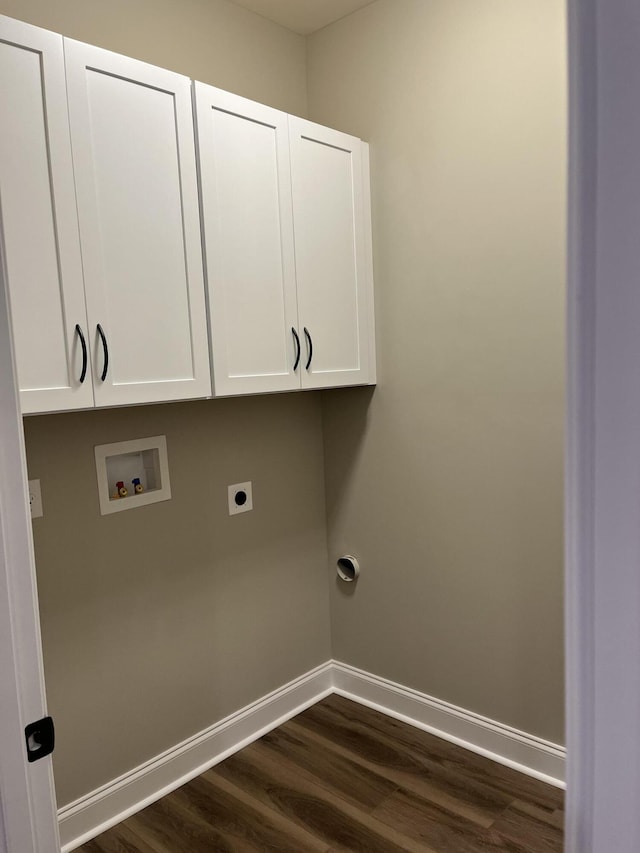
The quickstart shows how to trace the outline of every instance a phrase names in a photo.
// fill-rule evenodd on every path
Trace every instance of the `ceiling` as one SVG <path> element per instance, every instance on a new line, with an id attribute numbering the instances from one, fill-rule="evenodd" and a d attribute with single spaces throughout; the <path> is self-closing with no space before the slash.
<path id="1" fill-rule="evenodd" d="M 297 33 L 307 35 L 344 17 L 369 4 L 375 0 L 232 0 L 237 4 Z"/>

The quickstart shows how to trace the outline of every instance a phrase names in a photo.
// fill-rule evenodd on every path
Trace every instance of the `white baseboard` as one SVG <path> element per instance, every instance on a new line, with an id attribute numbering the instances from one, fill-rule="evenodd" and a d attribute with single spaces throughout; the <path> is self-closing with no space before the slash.
<path id="1" fill-rule="evenodd" d="M 531 776 L 558 787 L 564 787 L 565 748 L 419 692 L 339 662 L 333 662 L 332 681 L 334 692 L 377 710 Z"/>
<path id="2" fill-rule="evenodd" d="M 58 814 L 62 853 L 67 853 L 174 790 L 333 692 L 331 683 L 332 663 L 327 662 L 140 766 L 59 810 Z"/>
<path id="3" fill-rule="evenodd" d="M 553 785 L 563 787 L 565 751 L 562 747 L 337 661 L 328 661 L 191 738 L 63 808 L 58 811 L 62 853 L 67 853 L 174 790 L 307 708 L 334 692 Z"/>

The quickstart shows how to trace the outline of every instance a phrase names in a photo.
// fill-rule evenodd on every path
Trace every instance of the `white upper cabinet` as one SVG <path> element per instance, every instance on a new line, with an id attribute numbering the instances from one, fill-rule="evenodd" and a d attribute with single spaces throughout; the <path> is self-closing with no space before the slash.
<path id="1" fill-rule="evenodd" d="M 371 250 L 368 211 L 368 148 L 358 139 L 290 116 L 203 84 L 194 84 L 215 395 L 224 395 L 365 384 L 375 381 L 373 347 Z"/>
<path id="2" fill-rule="evenodd" d="M 313 388 L 365 384 L 374 381 L 370 353 L 373 332 L 370 248 L 368 240 L 368 220 L 364 206 L 368 177 L 363 168 L 363 143 L 359 139 L 298 118 L 289 117 L 290 134 L 295 251 L 299 323 L 302 330 L 302 388 Z"/>
<path id="3" fill-rule="evenodd" d="M 8 282 L 22 413 L 158 402 L 211 396 L 224 396 L 375 383 L 368 149 L 360 140 L 208 86 L 172 72 L 0 16 L 0 257 Z"/>
<path id="4" fill-rule="evenodd" d="M 299 350 L 287 114 L 197 82 L 194 86 L 204 234 L 215 395 L 223 395 L 293 390 L 300 387 L 299 370 Z"/>
<path id="5" fill-rule="evenodd" d="M 190 84 L 188 78 L 88 45 L 65 39 L 69 116 L 73 154 L 96 405 L 156 402 L 206 396 L 211 394 Z"/>
<path id="6" fill-rule="evenodd" d="M 85 306 L 67 111 L 62 36 L 0 16 L 0 202 L 2 229 L 0 236 L 10 296 L 13 336 L 22 411 L 26 413 L 94 406 L 88 348 L 89 339 Z"/>

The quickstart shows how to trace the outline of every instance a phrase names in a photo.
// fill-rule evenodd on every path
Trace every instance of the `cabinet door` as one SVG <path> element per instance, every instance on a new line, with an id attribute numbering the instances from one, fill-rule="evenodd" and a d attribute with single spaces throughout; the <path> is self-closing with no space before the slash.
<path id="1" fill-rule="evenodd" d="M 94 392 L 97 405 L 155 402 L 210 395 L 210 379 L 190 86 L 185 77 L 91 46 L 65 39 L 65 51 L 70 120 L 87 305 L 94 356 Z"/>
<path id="2" fill-rule="evenodd" d="M 13 334 L 22 412 L 27 413 L 93 406 L 90 366 L 81 382 L 83 364 L 81 335 L 88 341 L 68 123 L 62 36 L 6 18 L 0 18 L 0 202 L 2 233 L 0 242 L 9 286 Z"/>
<path id="3" fill-rule="evenodd" d="M 310 388 L 369 383 L 369 302 L 371 293 L 363 201 L 362 143 L 360 139 L 290 116 L 290 132 L 296 265 L 299 323 L 303 330 L 302 387 Z"/>
<path id="4" fill-rule="evenodd" d="M 194 86 L 195 94 L 203 218 L 215 395 L 284 391 L 300 387 L 296 298 L 288 131 L 286 114 L 197 82 Z"/>

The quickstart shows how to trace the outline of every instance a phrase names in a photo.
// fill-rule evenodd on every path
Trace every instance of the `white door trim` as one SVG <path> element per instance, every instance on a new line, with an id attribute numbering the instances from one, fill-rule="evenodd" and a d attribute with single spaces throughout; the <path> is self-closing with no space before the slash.
<path id="1" fill-rule="evenodd" d="M 24 726 L 45 716 L 46 710 L 34 557 L 28 505 L 26 463 L 10 325 L 4 254 L 0 240 L 0 683 L 3 687 L 0 691 L 0 800 L 7 853 L 55 853 L 59 848 L 51 757 L 32 764 L 27 763 L 24 736 Z"/>
<path id="2" fill-rule="evenodd" d="M 632 0 L 569 0 L 570 84 L 570 217 L 568 305 L 569 309 L 566 537 L 568 797 L 565 848 L 568 853 L 636 853 L 640 848 L 640 669 L 640 488 L 640 242 L 637 235 L 640 218 L 640 115 L 636 97 L 640 86 L 640 17 Z"/>
<path id="3" fill-rule="evenodd" d="M 569 0 L 569 223 L 567 313 L 567 376 L 565 490 L 565 601 L 567 786 L 565 832 L 565 850 L 569 853 L 593 852 L 591 816 L 593 812 L 593 658 L 593 537 L 595 485 L 593 474 L 595 445 L 594 416 L 595 243 L 596 149 L 596 88 L 594 6 L 592 0 Z"/>

